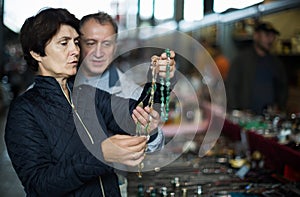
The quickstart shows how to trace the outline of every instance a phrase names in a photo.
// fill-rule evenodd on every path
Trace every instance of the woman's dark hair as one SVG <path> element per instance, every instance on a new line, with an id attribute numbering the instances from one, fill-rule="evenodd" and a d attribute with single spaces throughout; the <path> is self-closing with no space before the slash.
<path id="1" fill-rule="evenodd" d="M 81 29 L 81 28 L 85 23 L 91 19 L 92 19 L 96 20 L 99 24 L 103 25 L 107 24 L 111 24 L 112 25 L 116 35 L 115 39 L 116 38 L 117 40 L 118 26 L 115 20 L 108 14 L 104 12 L 97 12 L 99 13 L 88 14 L 90 15 L 85 15 L 80 21 L 79 25 L 79 29 Z"/>
<path id="2" fill-rule="evenodd" d="M 38 62 L 31 56 L 30 51 L 32 51 L 42 56 L 46 56 L 45 52 L 45 48 L 48 43 L 52 38 L 58 31 L 62 24 L 72 26 L 79 34 L 79 20 L 72 14 L 66 9 L 62 8 L 48 8 L 41 10 L 38 14 L 27 19 L 26 20 L 21 28 L 20 33 L 20 40 L 22 47 L 24 58 L 29 66 L 34 71 L 38 71 Z"/>

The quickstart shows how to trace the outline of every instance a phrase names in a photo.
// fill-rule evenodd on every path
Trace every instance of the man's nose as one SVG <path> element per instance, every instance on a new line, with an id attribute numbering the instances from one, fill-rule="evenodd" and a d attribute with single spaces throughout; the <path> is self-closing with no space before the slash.
<path id="1" fill-rule="evenodd" d="M 103 52 L 101 44 L 98 44 L 96 48 L 95 47 L 95 52 L 94 53 L 96 57 L 101 57 L 103 54 Z"/>

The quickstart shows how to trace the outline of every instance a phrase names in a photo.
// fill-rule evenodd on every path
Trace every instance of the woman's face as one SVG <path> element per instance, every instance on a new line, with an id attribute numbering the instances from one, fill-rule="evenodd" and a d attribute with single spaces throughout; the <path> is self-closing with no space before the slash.
<path id="1" fill-rule="evenodd" d="M 56 35 L 54 35 L 45 48 L 45 52 L 46 56 L 42 57 L 40 55 L 39 60 L 39 65 L 40 75 L 47 76 L 51 76 L 57 79 L 62 78 L 68 78 L 76 74 L 80 51 L 79 44 L 79 36 L 75 29 L 68 25 L 61 25 L 61 26 Z"/>

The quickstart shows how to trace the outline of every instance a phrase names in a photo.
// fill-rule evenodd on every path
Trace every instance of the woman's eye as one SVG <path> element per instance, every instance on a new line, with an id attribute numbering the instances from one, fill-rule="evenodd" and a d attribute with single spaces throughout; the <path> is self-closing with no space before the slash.
<path id="1" fill-rule="evenodd" d="M 68 44 L 66 43 L 68 42 L 64 41 L 60 43 L 61 45 L 66 46 Z"/>

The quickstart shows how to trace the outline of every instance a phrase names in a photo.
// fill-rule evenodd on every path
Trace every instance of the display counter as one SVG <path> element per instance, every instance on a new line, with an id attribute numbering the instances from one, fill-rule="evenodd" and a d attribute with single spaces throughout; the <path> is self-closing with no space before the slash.
<path id="1" fill-rule="evenodd" d="M 162 128 L 166 138 L 166 143 L 160 158 L 155 156 L 154 166 L 161 161 L 168 160 L 169 156 L 179 155 L 177 159 L 162 166 L 156 167 L 143 172 L 141 178 L 138 177 L 136 172 L 128 172 L 128 196 L 250 196 L 300 196 L 299 174 L 300 168 L 300 152 L 278 142 L 274 139 L 265 137 L 252 130 L 245 130 L 239 124 L 232 121 L 228 118 L 224 119 L 209 108 L 205 113 L 205 118 L 197 123 L 194 121 L 181 121 L 181 124 L 165 124 Z M 254 158 L 249 158 L 245 155 L 242 159 L 245 163 L 238 166 L 235 164 L 240 161 L 238 160 L 240 148 L 249 153 L 260 152 L 262 156 L 260 161 L 263 161 L 264 165 L 253 166 Z M 214 129 L 215 124 L 222 125 L 220 132 L 215 132 L 216 135 L 211 138 L 207 137 Z M 199 154 L 201 147 L 205 147 L 207 144 L 210 148 L 204 156 Z M 183 147 L 192 140 L 194 144 L 186 149 Z M 146 161 L 145 168 L 149 165 Z"/>
<path id="2" fill-rule="evenodd" d="M 144 197 L 153 196 L 162 196 L 169 197 L 174 196 L 178 197 L 203 196 L 209 197 L 216 196 L 243 196 L 252 197 L 287 196 L 289 197 L 300 196 L 299 185 L 295 182 L 290 182 L 276 175 L 272 170 L 261 168 L 256 170 L 251 169 L 242 176 L 244 169 L 230 166 L 229 161 L 230 156 L 223 150 L 230 150 L 235 143 L 228 137 L 221 135 L 213 149 L 207 155 L 200 157 L 195 151 L 182 152 L 180 157 L 169 164 L 143 173 L 141 178 L 137 176 L 137 172 L 128 172 L 128 196 L 132 197 L 137 196 Z M 196 134 L 194 141 L 200 143 L 205 136 L 205 132 L 201 132 Z M 167 142 L 173 139 L 167 138 Z"/>
<path id="3" fill-rule="evenodd" d="M 263 155 L 265 162 L 266 167 L 270 169 L 274 170 L 280 174 L 284 175 L 284 177 L 290 180 L 295 181 L 293 180 L 300 181 L 300 151 L 291 148 L 286 144 L 282 144 L 278 143 L 276 139 L 271 137 L 266 137 L 254 131 L 249 130 L 245 131 L 238 125 L 226 120 L 222 132 L 223 134 L 236 141 L 240 141 L 242 132 L 245 132 L 249 148 L 251 152 L 258 151 Z"/>
<path id="4" fill-rule="evenodd" d="M 163 128 L 166 137 L 165 156 L 156 159 L 161 160 L 167 160 L 168 155 L 180 155 L 177 159 L 163 166 L 144 172 L 140 179 L 135 172 L 128 173 L 128 195 L 131 196 L 235 196 L 251 196 L 255 197 L 264 196 L 300 196 L 300 188 L 298 180 L 297 173 L 300 167 L 300 153 L 284 145 L 278 143 L 273 139 L 269 139 L 252 131 L 245 131 L 238 125 L 226 119 L 221 132 L 211 149 L 203 156 L 199 155 L 199 147 L 206 143 L 207 135 L 212 122 L 219 123 L 225 120 L 218 120 L 218 117 L 211 117 L 207 113 L 206 119 L 196 124 L 193 122 L 182 122 L 182 124 L 166 124 Z M 253 167 L 252 163 L 254 160 L 243 158 L 245 163 L 237 167 L 233 162 L 237 161 L 238 151 L 246 137 L 247 147 L 250 152 L 259 151 L 263 156 L 261 160 L 266 165 Z M 182 141 L 193 139 L 193 141 L 198 147 L 191 146 L 187 149 L 182 148 Z M 170 148 L 169 143 L 175 141 L 175 146 Z"/>

